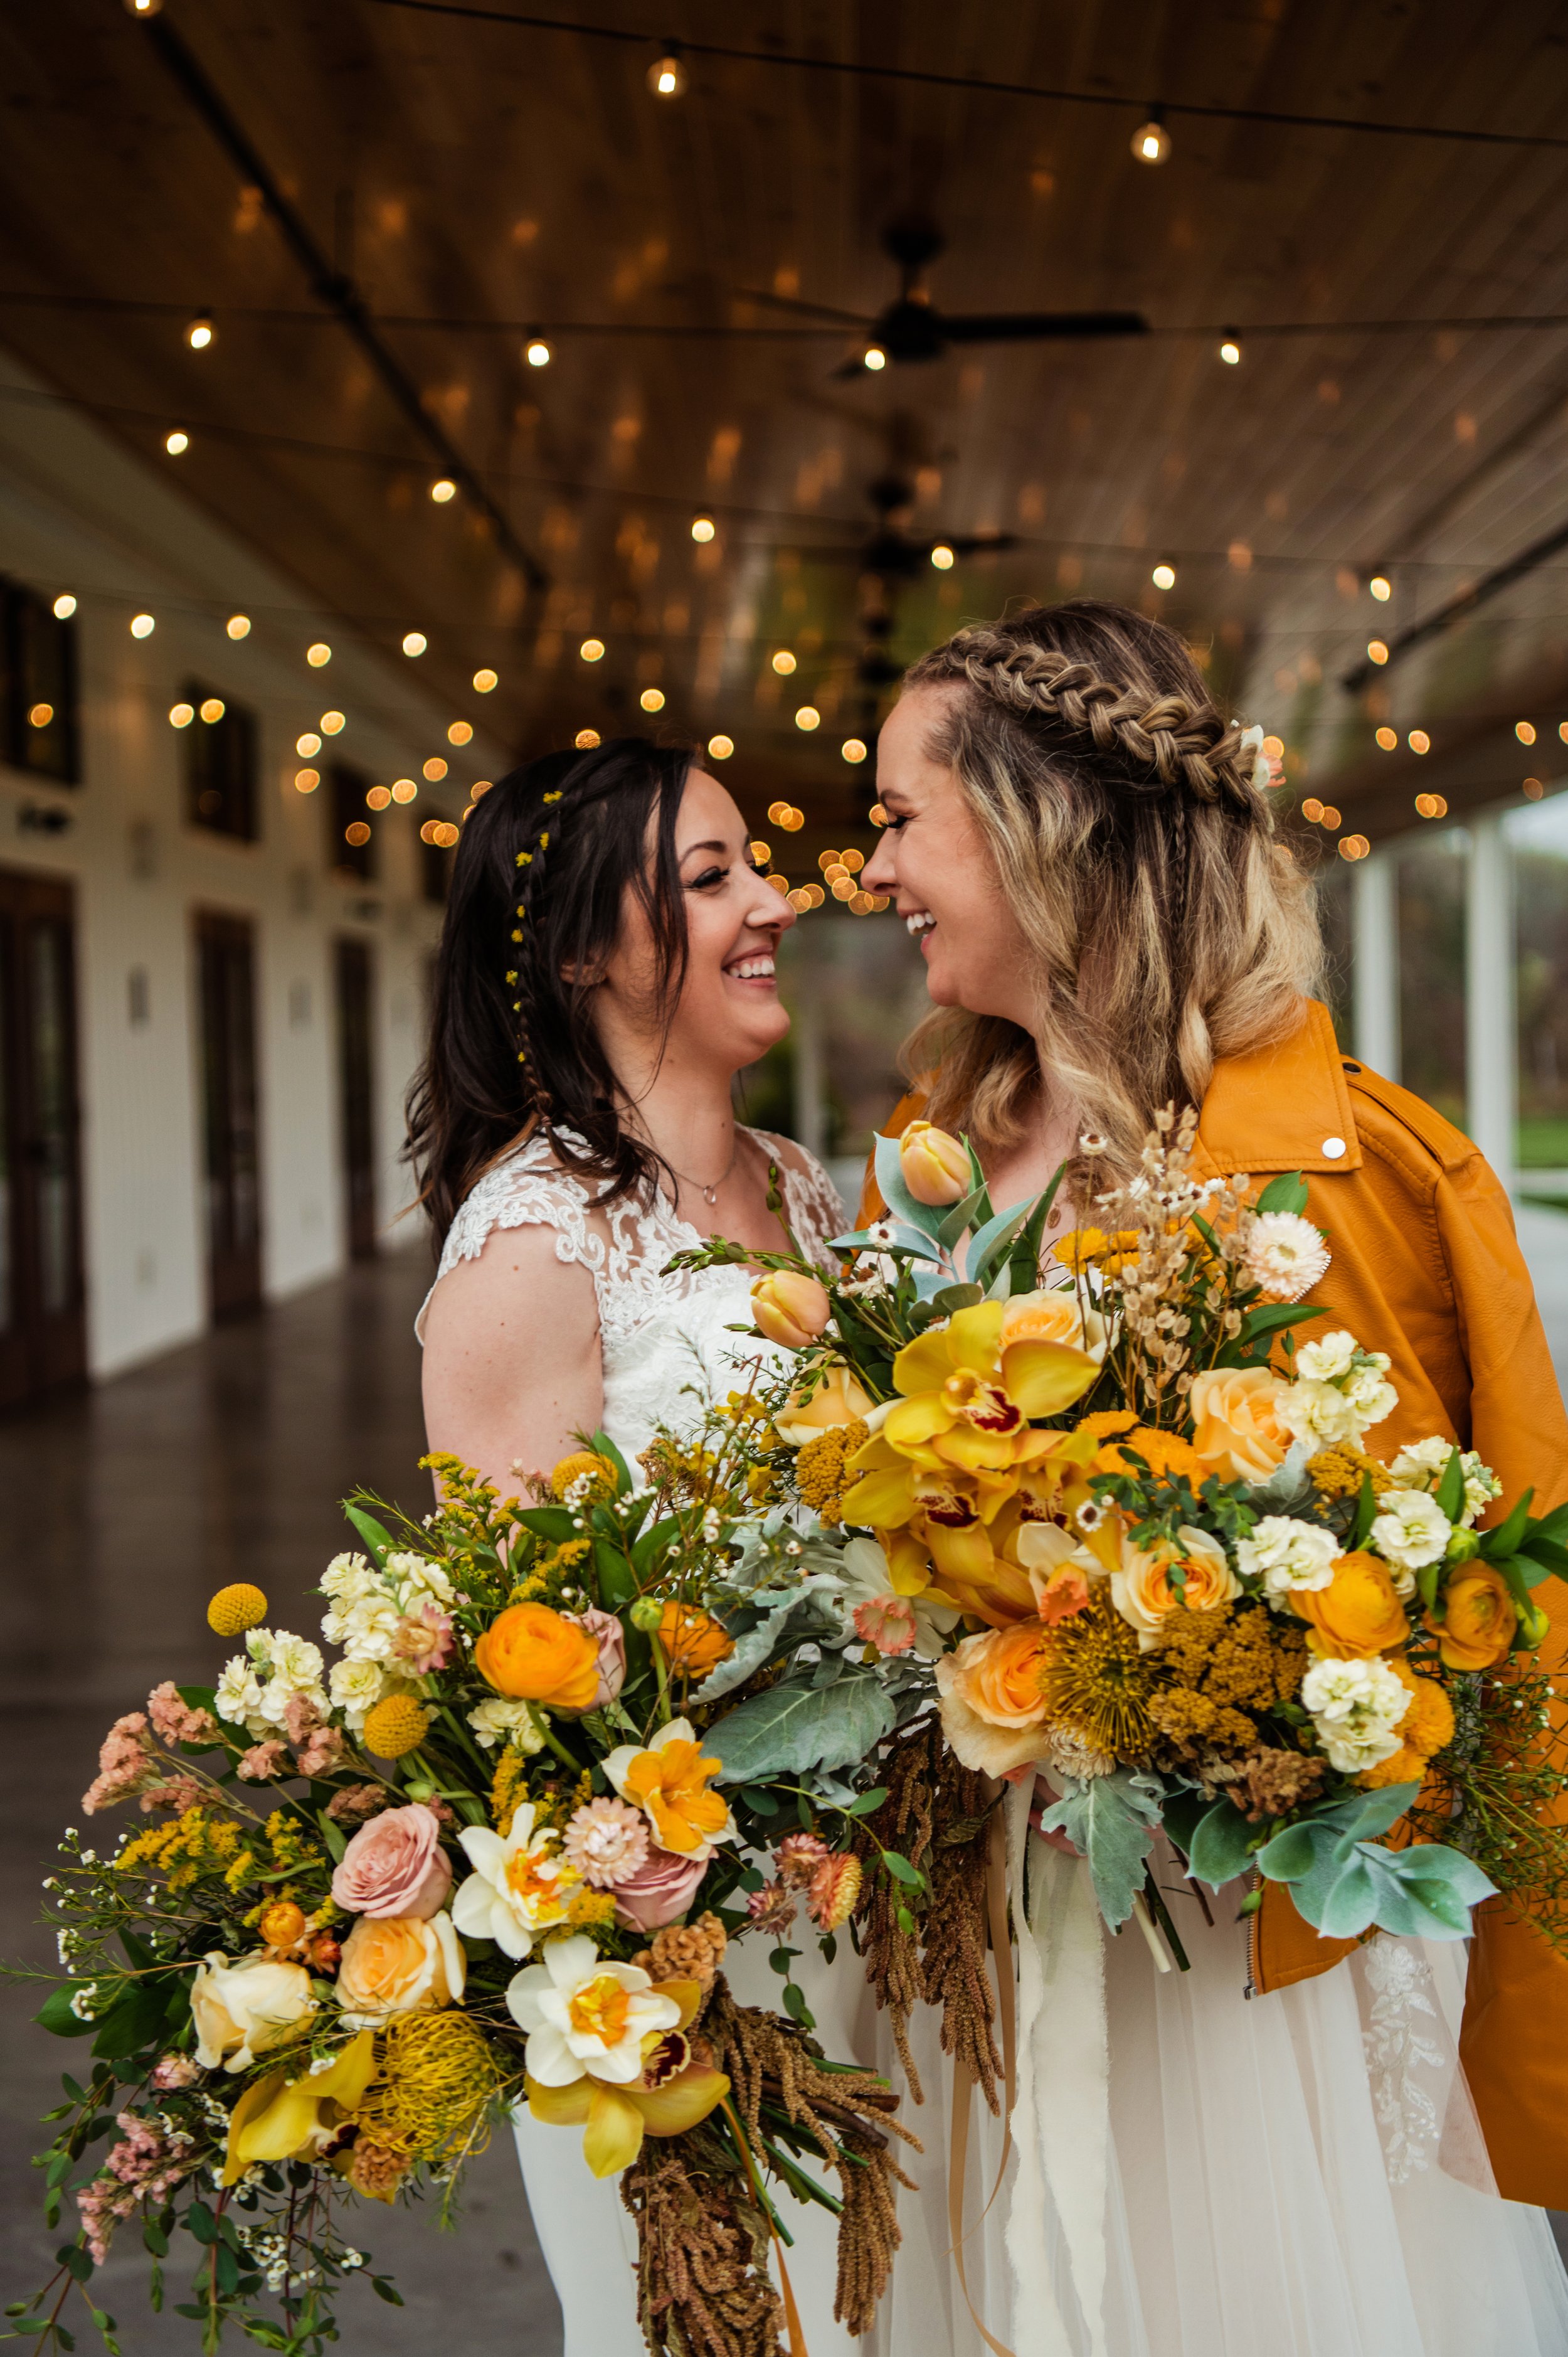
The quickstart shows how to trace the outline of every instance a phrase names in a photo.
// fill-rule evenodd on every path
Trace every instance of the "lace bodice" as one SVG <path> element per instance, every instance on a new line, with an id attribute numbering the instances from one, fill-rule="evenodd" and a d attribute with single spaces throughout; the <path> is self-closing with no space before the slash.
<path id="1" fill-rule="evenodd" d="M 761 1338 L 727 1330 L 750 1322 L 749 1275 L 740 1267 L 666 1273 L 671 1257 L 706 1241 L 660 1193 L 650 1208 L 628 1198 L 601 1206 L 596 1183 L 562 1168 L 542 1136 L 533 1138 L 483 1175 L 459 1210 L 446 1237 L 435 1282 L 460 1261 L 478 1256 L 493 1231 L 537 1224 L 554 1230 L 556 1258 L 587 1267 L 594 1278 L 601 1335 L 604 1428 L 632 1465 L 660 1423 L 674 1426 L 695 1418 L 699 1401 L 737 1387 L 737 1370 L 775 1352 Z M 822 1262 L 827 1241 L 849 1225 L 842 1202 L 822 1167 L 809 1156 L 804 1173 L 790 1168 L 767 1133 L 745 1132 L 779 1162 L 787 1221 L 804 1254 Z"/>

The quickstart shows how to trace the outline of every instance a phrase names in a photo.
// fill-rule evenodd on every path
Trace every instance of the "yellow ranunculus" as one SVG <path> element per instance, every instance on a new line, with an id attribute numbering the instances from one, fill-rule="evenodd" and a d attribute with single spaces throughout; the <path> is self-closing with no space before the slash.
<path id="1" fill-rule="evenodd" d="M 774 1428 L 786 1446 L 797 1449 L 823 1432 L 866 1417 L 873 1408 L 873 1401 L 846 1365 L 834 1361 L 808 1396 L 806 1385 L 797 1386 L 774 1418 Z"/>
<path id="2" fill-rule="evenodd" d="M 1475 1557 L 1454 1572 L 1444 1591 L 1445 1619 L 1435 1630 L 1441 1658 L 1450 1669 L 1477 1672 L 1502 1662 L 1510 1649 L 1519 1617 L 1514 1600 L 1506 1582 L 1491 1565 Z"/>
<path id="3" fill-rule="evenodd" d="M 761 1334 L 788 1348 L 801 1350 L 821 1336 L 828 1324 L 832 1306 L 826 1289 L 818 1280 L 796 1270 L 771 1271 L 754 1280 L 751 1290 L 754 1322 Z"/>
<path id="4" fill-rule="evenodd" d="M 478 1639 L 474 1649 L 475 1666 L 496 1692 L 510 1699 L 536 1702 L 564 1712 L 583 1712 L 592 1707 L 599 1686 L 598 1647 L 594 1636 L 577 1622 L 542 1604 L 525 1602 L 508 1607 Z"/>
<path id="5" fill-rule="evenodd" d="M 374 2036 L 364 2029 L 323 2072 L 288 2080 L 282 2072 L 270 2073 L 246 2089 L 231 2114 L 222 2183 L 231 2186 L 255 2163 L 309 2158 L 340 2133 L 341 2127 L 361 2102 L 375 2072 Z"/>
<path id="6" fill-rule="evenodd" d="M 955 1205 L 972 1191 L 974 1183 L 969 1152 L 958 1138 L 927 1122 L 918 1120 L 909 1124 L 899 1138 L 900 1174 L 907 1190 L 918 1203 L 933 1208 Z"/>
<path id="7" fill-rule="evenodd" d="M 1409 1638 L 1409 1622 L 1385 1563 L 1368 1553 L 1357 1549 L 1337 1558 L 1329 1586 L 1317 1590 L 1292 1589 L 1289 1599 L 1295 1613 L 1312 1626 L 1311 1644 L 1316 1652 L 1338 1659 L 1366 1659 L 1388 1651 Z"/>

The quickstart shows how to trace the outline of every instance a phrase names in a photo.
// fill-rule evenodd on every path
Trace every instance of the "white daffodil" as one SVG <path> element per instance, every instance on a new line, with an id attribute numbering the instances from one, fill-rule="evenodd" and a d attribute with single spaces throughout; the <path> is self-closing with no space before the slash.
<path id="1" fill-rule="evenodd" d="M 1328 1658 L 1315 1662 L 1303 1679 L 1300 1694 L 1332 1766 L 1342 1773 L 1354 1774 L 1379 1764 L 1401 1748 L 1396 1729 L 1412 1700 L 1411 1691 L 1384 1663 L 1376 1659 L 1345 1661 Z"/>
<path id="2" fill-rule="evenodd" d="M 488 1750 L 508 1744 L 523 1757 L 532 1756 L 544 1747 L 545 1737 L 534 1707 L 525 1701 L 495 1697 L 478 1704 L 466 1715 L 480 1746 Z"/>
<path id="3" fill-rule="evenodd" d="M 645 2039 L 656 2039 L 679 2026 L 682 2010 L 676 2000 L 657 1991 L 641 1967 L 601 1960 L 591 1938 L 577 1935 L 548 1943 L 542 1963 L 515 1975 L 505 1993 L 509 2012 L 528 2036 L 527 2066 L 530 2078 L 545 2087 L 563 2087 L 586 2076 L 623 2086 L 638 2081 L 643 2070 Z"/>
<path id="4" fill-rule="evenodd" d="M 1454 1528 L 1428 1491 L 1413 1489 L 1386 1491 L 1380 1501 L 1380 1511 L 1371 1523 L 1369 1536 L 1371 1546 L 1390 1564 L 1411 1575 L 1442 1559 Z"/>
<path id="5" fill-rule="evenodd" d="M 505 1837 L 487 1827 L 466 1827 L 457 1837 L 475 1871 L 456 1889 L 450 1912 L 456 1929 L 467 1936 L 492 1938 L 505 1954 L 518 1960 L 530 1954 L 541 1935 L 561 1924 L 566 1919 L 570 1894 L 579 1879 L 576 1869 L 556 1853 L 560 1835 L 552 1827 L 534 1833 L 535 1806 L 530 1802 L 519 1806 Z"/>
<path id="6" fill-rule="evenodd" d="M 1293 1516 L 1262 1516 L 1250 1534 L 1235 1541 L 1235 1557 L 1244 1576 L 1261 1578 L 1265 1594 L 1271 1598 L 1283 1598 L 1296 1590 L 1317 1590 L 1327 1587 L 1333 1579 L 1333 1566 L 1340 1552 L 1340 1544 L 1333 1533 Z"/>
<path id="7" fill-rule="evenodd" d="M 878 1641 L 875 1632 L 891 1609 L 908 1615 L 913 1631 L 910 1647 L 899 1646 L 892 1650 L 913 1650 L 928 1660 L 937 1661 L 944 1651 L 943 1638 L 959 1623 L 960 1612 L 923 1595 L 908 1596 L 895 1589 L 888 1556 L 875 1541 L 859 1536 L 849 1541 L 843 1552 L 838 1575 L 842 1583 L 841 1610 L 857 1635 L 868 1641 Z M 885 1643 L 878 1643 L 879 1652 L 891 1650 Z"/>

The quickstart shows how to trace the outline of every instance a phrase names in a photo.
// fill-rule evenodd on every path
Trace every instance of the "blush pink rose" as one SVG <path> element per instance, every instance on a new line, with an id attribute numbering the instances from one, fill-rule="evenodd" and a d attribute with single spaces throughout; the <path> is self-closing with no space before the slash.
<path id="1" fill-rule="evenodd" d="M 645 1861 L 633 1874 L 615 1887 L 618 1920 L 633 1929 L 650 1933 L 673 1921 L 686 1910 L 706 1872 L 707 1859 L 695 1859 L 650 1846 Z"/>
<path id="2" fill-rule="evenodd" d="M 589 1709 L 602 1708 L 619 1695 L 624 1682 L 626 1668 L 625 1633 L 618 1616 L 591 1607 L 582 1612 L 562 1616 L 575 1622 L 593 1637 L 598 1649 L 598 1684 Z"/>
<path id="3" fill-rule="evenodd" d="M 420 1803 L 382 1812 L 351 1836 L 332 1878 L 332 1896 L 339 1906 L 351 1912 L 368 1917 L 431 1919 L 446 1900 L 453 1878 L 451 1865 L 439 1845 L 441 1826 L 434 1812 Z"/>

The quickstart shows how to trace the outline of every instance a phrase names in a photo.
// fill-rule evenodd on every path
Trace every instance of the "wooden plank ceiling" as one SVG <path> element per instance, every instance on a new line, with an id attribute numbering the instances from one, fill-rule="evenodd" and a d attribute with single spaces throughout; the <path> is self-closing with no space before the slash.
<path id="1" fill-rule="evenodd" d="M 1187 630 L 1226 695 L 1287 737 L 1299 790 L 1336 794 L 1346 828 L 1395 829 L 1426 774 L 1403 740 L 1425 726 L 1452 805 L 1517 788 L 1510 683 L 1527 683 L 1544 731 L 1568 712 L 1563 557 L 1353 694 L 1338 684 L 1375 634 L 1387 640 L 1568 515 L 1568 330 L 1402 324 L 1568 313 L 1568 24 L 1553 0 L 940 0 L 678 1 L 656 26 L 642 0 L 557 0 L 572 25 L 650 34 L 628 41 L 362 0 L 170 0 L 163 11 L 549 581 L 534 592 L 469 500 L 432 503 L 435 465 L 140 24 L 105 0 L 27 0 L 0 13 L 0 340 L 278 562 L 306 596 L 392 653 L 417 630 L 424 676 L 521 752 L 638 723 L 640 690 L 660 687 L 669 722 L 734 739 L 736 781 L 800 803 L 825 842 L 865 813 L 871 774 L 838 751 L 876 718 L 866 653 L 901 662 L 964 617 L 1079 590 L 1143 602 Z M 747 297 L 770 293 L 872 316 L 896 291 L 879 233 L 915 209 L 944 235 L 931 291 L 950 310 L 1134 307 L 1155 330 L 1143 340 L 981 346 L 843 382 L 833 372 L 865 337 Z M 1131 131 L 1153 101 L 1541 135 L 1558 145 L 1487 145 L 1171 113 L 1171 158 L 1151 170 L 1129 154 Z M 911 535 L 1013 533 L 1017 544 L 890 582 L 862 570 L 875 479 L 903 476 Z M 1066 89 L 1115 106 L 811 69 L 798 57 Z M 689 55 L 684 95 L 660 102 L 645 78 L 666 33 L 757 52 L 756 59 Z M 205 308 L 217 336 L 199 356 L 183 330 Z M 1217 356 L 1225 326 L 1241 328 L 1241 364 Z M 531 324 L 552 348 L 543 369 L 523 357 Z M 1365 585 L 1381 566 L 1394 591 L 1380 607 Z"/>

